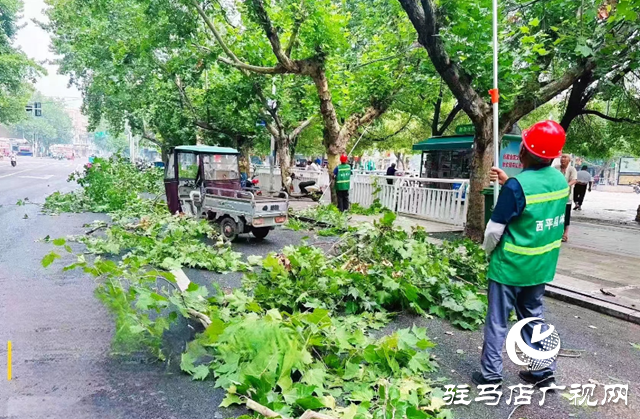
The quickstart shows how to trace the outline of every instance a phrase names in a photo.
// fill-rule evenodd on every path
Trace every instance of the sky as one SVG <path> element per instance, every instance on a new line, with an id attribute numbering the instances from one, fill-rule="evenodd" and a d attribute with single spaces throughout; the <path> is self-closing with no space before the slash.
<path id="1" fill-rule="evenodd" d="M 43 0 L 23 0 L 24 4 L 21 23 L 26 26 L 20 29 L 16 37 L 16 44 L 30 57 L 46 68 L 48 74 L 39 78 L 35 86 L 37 90 L 46 96 L 62 98 L 68 108 L 80 108 L 82 102 L 80 92 L 74 87 L 68 87 L 68 76 L 57 74 L 58 67 L 49 63 L 57 57 L 50 50 L 50 38 L 48 33 L 37 26 L 32 20 L 47 21 L 43 11 L 46 6 Z"/>

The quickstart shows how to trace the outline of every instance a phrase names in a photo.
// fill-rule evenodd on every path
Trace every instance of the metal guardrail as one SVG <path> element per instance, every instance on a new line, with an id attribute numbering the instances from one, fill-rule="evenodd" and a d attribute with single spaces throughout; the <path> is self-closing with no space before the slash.
<path id="1" fill-rule="evenodd" d="M 356 174 L 352 177 L 350 195 L 350 201 L 368 207 L 373 203 L 375 199 L 379 199 L 382 205 L 391 210 L 400 214 L 404 214 L 456 225 L 464 225 L 467 213 L 466 196 L 469 183 L 469 179 L 445 179 L 387 176 L 363 174 Z M 443 186 L 451 185 L 450 190 Z"/>

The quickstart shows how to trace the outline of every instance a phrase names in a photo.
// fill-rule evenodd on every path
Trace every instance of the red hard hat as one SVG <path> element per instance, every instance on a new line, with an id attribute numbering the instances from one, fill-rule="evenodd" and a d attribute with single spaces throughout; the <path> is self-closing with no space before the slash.
<path id="1" fill-rule="evenodd" d="M 348 159 L 347 155 L 343 154 L 340 157 L 340 162 L 344 164 L 345 163 L 349 160 Z"/>
<path id="2" fill-rule="evenodd" d="M 562 156 L 562 150 L 566 140 L 566 135 L 564 130 L 556 121 L 546 120 L 537 123 L 522 132 L 522 141 L 526 149 L 531 153 L 541 158 L 552 159 Z"/>

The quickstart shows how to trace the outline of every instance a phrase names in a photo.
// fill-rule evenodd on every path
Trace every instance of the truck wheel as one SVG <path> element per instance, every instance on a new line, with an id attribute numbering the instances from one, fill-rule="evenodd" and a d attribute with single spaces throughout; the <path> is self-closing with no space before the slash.
<path id="1" fill-rule="evenodd" d="M 236 239 L 238 235 L 238 226 L 236 222 L 230 217 L 225 217 L 220 220 L 219 224 L 220 228 L 220 232 L 224 237 L 227 241 L 232 241 Z"/>
<path id="2" fill-rule="evenodd" d="M 258 239 L 264 239 L 268 234 L 271 228 L 265 227 L 258 228 L 254 227 L 253 229 L 252 227 L 252 234 Z"/>

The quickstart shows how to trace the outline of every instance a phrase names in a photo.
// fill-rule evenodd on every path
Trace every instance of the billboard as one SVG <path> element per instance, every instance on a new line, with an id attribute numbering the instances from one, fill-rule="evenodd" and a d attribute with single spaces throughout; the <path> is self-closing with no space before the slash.
<path id="1" fill-rule="evenodd" d="M 620 158 L 620 165 L 619 172 L 620 174 L 625 173 L 640 173 L 640 158 Z"/>

